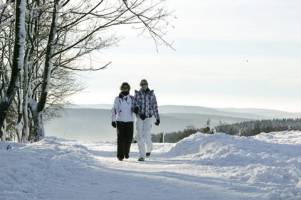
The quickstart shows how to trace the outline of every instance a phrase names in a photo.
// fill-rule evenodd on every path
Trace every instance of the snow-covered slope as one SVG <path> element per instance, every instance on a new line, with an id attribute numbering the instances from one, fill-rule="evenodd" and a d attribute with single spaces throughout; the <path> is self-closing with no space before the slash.
<path id="1" fill-rule="evenodd" d="M 207 135 L 199 133 L 183 140 L 176 144 L 166 155 L 170 157 L 176 157 L 185 160 L 189 163 L 202 166 L 211 166 L 215 169 L 218 176 L 229 180 L 247 183 L 256 187 L 261 186 L 267 192 L 265 196 L 270 199 L 275 199 L 292 198 L 297 195 L 301 200 L 301 132 L 276 132 L 274 133 L 263 133 L 254 137 L 245 137 L 231 136 L 223 134 Z"/>
<path id="2" fill-rule="evenodd" d="M 291 132 L 267 133 L 255 137 L 245 138 L 235 137 L 223 134 L 205 135 L 200 133 L 187 138 L 176 144 L 155 144 L 155 148 L 151 158 L 144 163 L 137 163 L 137 146 L 133 145 L 131 159 L 121 162 L 117 161 L 115 157 L 116 144 L 107 142 L 81 143 L 74 141 L 49 137 L 38 143 L 30 144 L 0 143 L 0 200 L 30 200 L 34 199 L 51 200 L 88 200 L 101 199 L 162 200 L 180 200 L 184 199 L 197 200 L 247 200 L 251 199 L 288 200 L 301 200 L 301 132 L 293 131 Z M 12 148 L 6 149 L 9 144 Z"/>

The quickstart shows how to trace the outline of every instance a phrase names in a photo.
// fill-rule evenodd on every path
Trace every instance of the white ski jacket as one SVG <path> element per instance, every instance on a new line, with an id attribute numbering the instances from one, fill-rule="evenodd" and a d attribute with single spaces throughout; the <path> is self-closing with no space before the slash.
<path id="1" fill-rule="evenodd" d="M 114 104 L 112 110 L 112 121 L 131 122 L 135 121 L 134 120 L 133 110 L 134 104 L 134 97 L 130 95 L 126 95 L 128 96 L 117 96 L 115 99 Z"/>

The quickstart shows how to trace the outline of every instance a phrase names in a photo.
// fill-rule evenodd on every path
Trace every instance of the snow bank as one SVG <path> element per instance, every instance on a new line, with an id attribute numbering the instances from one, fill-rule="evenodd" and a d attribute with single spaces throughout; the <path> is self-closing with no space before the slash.
<path id="1" fill-rule="evenodd" d="M 277 132 L 263 133 L 256 136 L 254 136 L 254 138 L 260 140 L 270 143 L 287 144 L 301 144 L 301 132 L 299 131 L 286 131 L 282 132 Z"/>
<path id="2" fill-rule="evenodd" d="M 56 138 L 54 137 L 49 137 L 39 142 L 31 144 L 24 144 L 0 142 L 0 156 L 1 160 L 0 167 L 0 200 L 13 200 L 22 199 L 26 200 L 35 199 L 52 199 L 39 197 L 39 194 L 49 192 L 55 192 L 52 188 L 63 187 L 57 184 L 63 184 L 59 182 L 63 180 L 66 183 L 73 178 L 75 171 L 82 171 L 84 170 L 89 159 L 89 153 L 85 147 L 74 142 Z M 12 148 L 7 148 L 8 144 Z"/>
<path id="3" fill-rule="evenodd" d="M 214 200 L 301 200 L 301 132 L 293 132 L 270 133 L 252 137 L 238 137 L 221 134 L 207 135 L 199 133 L 191 136 L 175 144 L 154 144 L 155 149 L 151 157 L 144 163 L 137 162 L 137 144 L 133 145 L 131 159 L 121 162 L 116 160 L 116 143 L 97 142 L 84 144 L 76 141 L 60 139 L 53 137 L 47 137 L 41 141 L 33 144 L 0 143 L 0 200 L 33 200 L 37 199 L 50 200 L 56 199 L 71 200 L 123 199 L 140 200 L 180 200 L 184 199 L 197 200 L 203 199 Z"/>
<path id="4" fill-rule="evenodd" d="M 295 131 L 290 132 L 264 133 L 254 137 L 246 137 L 232 136 L 220 133 L 209 135 L 198 133 L 187 138 L 176 144 L 166 155 L 172 157 L 176 156 L 185 158 L 190 163 L 197 165 L 206 165 L 218 168 L 217 172 L 221 174 L 225 177 L 235 181 L 245 182 L 250 184 L 267 186 L 274 191 L 268 194 L 270 199 L 277 199 L 290 198 L 301 195 L 301 132 Z"/>

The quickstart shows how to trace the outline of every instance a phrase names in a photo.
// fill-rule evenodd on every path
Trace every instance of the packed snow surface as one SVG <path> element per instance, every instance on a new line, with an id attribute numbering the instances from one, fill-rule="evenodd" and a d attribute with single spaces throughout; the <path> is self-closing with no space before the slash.
<path id="1" fill-rule="evenodd" d="M 131 158 L 122 162 L 117 161 L 115 157 L 116 144 L 109 142 L 82 143 L 75 141 L 49 137 L 37 143 L 23 145 L 14 143 L 0 143 L 0 200 L 97 200 L 119 200 L 123 199 L 136 200 L 186 200 L 247 200 L 251 199 L 262 200 L 301 200 L 301 132 L 295 131 L 286 132 L 264 133 L 254 137 L 244 137 L 230 136 L 222 133 L 211 135 L 207 135 L 200 133 L 191 136 L 175 144 L 156 144 L 152 156 L 145 162 L 141 163 L 137 161 L 137 146 L 133 144 Z"/>

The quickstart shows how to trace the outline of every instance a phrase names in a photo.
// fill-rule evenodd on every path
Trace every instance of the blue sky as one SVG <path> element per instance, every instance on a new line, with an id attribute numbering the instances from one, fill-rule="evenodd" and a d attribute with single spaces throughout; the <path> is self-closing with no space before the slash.
<path id="1" fill-rule="evenodd" d="M 129 81 L 133 88 L 138 88 L 140 78 L 149 78 L 150 86 L 155 90 L 158 97 L 159 104 L 169 104 L 194 105 L 216 107 L 250 107 L 279 109 L 297 112 L 301 111 L 301 91 L 301 70 L 300 66 L 301 56 L 301 2 L 296 0 L 210 0 L 194 1 L 168 0 L 169 9 L 174 10 L 178 20 L 172 21 L 176 28 L 170 29 L 166 39 L 174 42 L 175 51 L 161 46 L 158 54 L 151 39 L 141 36 L 137 36 L 136 32 L 125 28 L 117 33 L 124 38 L 117 47 L 93 53 L 89 58 L 92 65 L 100 65 L 108 61 L 114 61 L 108 69 L 95 73 L 83 73 L 79 75 L 86 88 L 83 92 L 73 96 L 70 101 L 74 103 L 85 104 L 111 103 L 117 94 L 120 83 L 124 81 Z"/>

